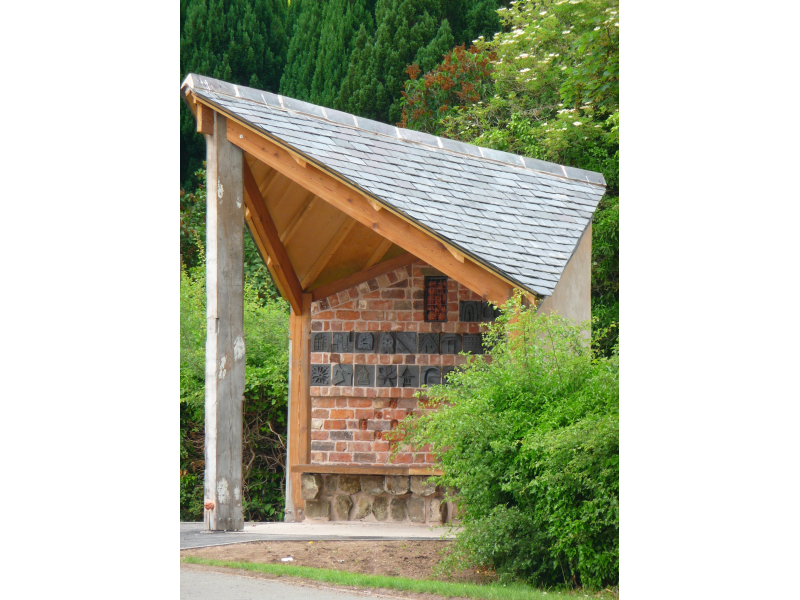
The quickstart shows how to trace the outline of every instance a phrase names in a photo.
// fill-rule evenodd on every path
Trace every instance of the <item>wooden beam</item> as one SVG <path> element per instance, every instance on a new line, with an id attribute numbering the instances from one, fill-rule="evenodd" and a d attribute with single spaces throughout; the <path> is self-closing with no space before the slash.
<path id="1" fill-rule="evenodd" d="M 330 261 L 332 257 L 344 241 L 356 224 L 356 220 L 349 218 L 343 225 L 328 244 L 308 272 L 301 281 L 301 285 L 304 290 L 316 280 Z"/>
<path id="2" fill-rule="evenodd" d="M 391 240 L 383 238 L 375 250 L 361 269 L 367 269 L 378 263 L 392 245 Z"/>
<path id="3" fill-rule="evenodd" d="M 290 315 L 290 332 L 291 342 L 288 441 L 287 462 L 287 477 L 289 481 L 291 508 L 287 505 L 287 510 L 293 510 L 291 515 L 287 514 L 288 520 L 297 522 L 303 519 L 304 503 L 301 494 L 301 474 L 292 470 L 295 465 L 310 463 L 310 355 L 311 319 L 311 294 L 303 294 L 301 312 L 292 311 Z"/>
<path id="4" fill-rule="evenodd" d="M 275 270 L 272 264 L 271 259 L 267 253 L 266 249 L 261 241 L 261 237 L 257 233 L 256 227 L 249 209 L 247 209 L 245 215 L 245 221 L 261 257 L 265 264 L 280 295 L 285 298 L 288 298 L 288 293 L 284 290 Z"/>
<path id="5" fill-rule="evenodd" d="M 318 199 L 317 197 L 312 195 L 310 201 L 302 208 L 298 211 L 287 226 L 286 230 L 281 235 L 281 241 L 287 246 L 294 235 L 298 231 L 306 217 L 310 215 Z"/>
<path id="6" fill-rule="evenodd" d="M 434 476 L 443 475 L 443 470 L 430 467 L 412 467 L 401 465 L 364 466 L 348 465 L 326 465 L 298 464 L 291 467 L 291 473 L 345 474 L 378 475 L 394 475 L 398 476 L 405 475 L 425 475 Z"/>
<path id="7" fill-rule="evenodd" d="M 206 245 L 207 335 L 206 348 L 205 435 L 204 521 L 206 530 L 243 530 L 242 489 L 242 407 L 245 382 L 245 351 L 243 325 L 243 251 L 244 219 L 242 166 L 244 162 L 242 150 L 226 141 L 226 117 L 217 114 L 213 133 L 206 138 L 208 195 L 206 227 L 207 236 Z"/>
<path id="8" fill-rule="evenodd" d="M 200 103 L 196 103 L 197 111 L 196 110 L 197 124 L 197 132 L 209 135 L 213 135 L 214 131 L 214 117 L 215 111 L 205 105 Z"/>
<path id="9" fill-rule="evenodd" d="M 445 246 L 455 259 L 464 264 L 465 259 L 465 255 L 454 247 L 446 243 Z"/>
<path id="10" fill-rule="evenodd" d="M 418 258 L 410 253 L 403 254 L 341 279 L 321 286 L 312 291 L 312 299 L 315 301 L 326 298 L 341 291 L 347 290 L 386 272 L 411 264 Z"/>
<path id="11" fill-rule="evenodd" d="M 445 245 L 432 233 L 422 230 L 418 224 L 413 224 L 389 210 L 374 211 L 365 194 L 352 188 L 312 164 L 302 168 L 297 165 L 289 151 L 238 122 L 228 119 L 228 134 L 229 140 L 257 158 L 296 181 L 324 200 L 402 248 L 413 248 L 415 255 L 443 273 L 465 285 L 479 295 L 498 304 L 504 304 L 510 295 L 513 285 L 484 266 L 467 259 L 462 263 L 453 257 Z"/>
<path id="12" fill-rule="evenodd" d="M 383 207 L 380 203 L 375 200 L 371 198 L 367 197 L 367 200 L 372 207 L 375 211 L 380 211 Z"/>
<path id="13" fill-rule="evenodd" d="M 245 194 L 245 201 L 250 210 L 255 229 L 262 245 L 271 259 L 271 268 L 283 296 L 298 313 L 301 309 L 301 302 L 302 288 L 283 244 L 281 242 L 276 228 L 249 166 L 244 161 L 243 165 Z"/>
<path id="14" fill-rule="evenodd" d="M 304 168 L 306 167 L 306 161 L 299 156 L 297 155 L 293 155 L 294 160 L 298 163 L 297 164 Z"/>

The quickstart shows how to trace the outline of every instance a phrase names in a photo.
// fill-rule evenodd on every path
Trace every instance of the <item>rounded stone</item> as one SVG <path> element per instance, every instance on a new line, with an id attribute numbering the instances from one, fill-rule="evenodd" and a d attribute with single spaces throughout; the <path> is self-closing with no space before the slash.
<path id="1" fill-rule="evenodd" d="M 361 489 L 359 478 L 357 475 L 339 475 L 338 490 L 347 494 L 353 494 L 358 493 Z"/>
<path id="2" fill-rule="evenodd" d="M 404 498 L 393 498 L 391 502 L 390 511 L 392 520 L 397 521 L 404 521 L 407 517 L 407 500 Z"/>
<path id="3" fill-rule="evenodd" d="M 360 486 L 363 492 L 369 495 L 376 496 L 384 492 L 384 476 L 378 476 L 368 475 L 366 476 L 361 476 Z"/>
<path id="4" fill-rule="evenodd" d="M 429 476 L 410 476 L 410 488 L 412 493 L 422 496 L 429 496 L 435 493 L 436 489 L 436 485 L 431 481 Z"/>
<path id="5" fill-rule="evenodd" d="M 408 509 L 408 515 L 411 521 L 420 523 L 425 522 L 425 500 L 422 498 L 416 497 L 412 497 L 408 499 L 407 507 Z"/>
<path id="6" fill-rule="evenodd" d="M 407 493 L 409 489 L 409 476 L 385 476 L 385 487 L 386 491 L 393 495 L 402 495 Z"/>
<path id="7" fill-rule="evenodd" d="M 348 495 L 337 495 L 333 502 L 337 520 L 349 520 L 349 516 L 353 503 Z"/>
<path id="8" fill-rule="evenodd" d="M 307 519 L 321 519 L 328 520 L 330 516 L 330 502 L 323 500 L 310 500 L 305 503 L 305 509 L 304 513 Z"/>
<path id="9" fill-rule="evenodd" d="M 355 510 L 353 515 L 352 520 L 359 520 L 364 518 L 368 516 L 372 513 L 372 507 L 370 502 L 368 498 L 363 496 L 356 499 L 355 506 Z"/>
<path id="10" fill-rule="evenodd" d="M 323 480 L 320 474 L 313 474 L 303 473 L 301 476 L 301 498 L 305 500 L 313 500 L 318 497 L 322 489 Z"/>
<path id="11" fill-rule="evenodd" d="M 446 515 L 447 507 L 446 503 L 442 503 L 439 498 L 435 498 L 430 501 L 428 521 L 432 523 L 442 523 L 446 521 Z"/>
<path id="12" fill-rule="evenodd" d="M 336 491 L 337 487 L 338 487 L 339 475 L 335 474 L 330 474 L 325 477 L 325 492 L 331 493 Z"/>
<path id="13" fill-rule="evenodd" d="M 388 517 L 389 509 L 389 502 L 390 498 L 383 496 L 378 496 L 374 501 L 372 506 L 372 510 L 375 517 L 378 521 L 385 521 Z"/>

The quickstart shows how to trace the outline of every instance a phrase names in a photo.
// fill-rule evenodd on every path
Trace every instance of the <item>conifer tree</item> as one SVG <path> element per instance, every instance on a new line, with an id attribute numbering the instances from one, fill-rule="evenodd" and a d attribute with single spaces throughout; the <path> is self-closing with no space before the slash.
<path id="1" fill-rule="evenodd" d="M 316 0 L 295 0 L 292 4 L 292 12 L 293 28 L 288 48 L 286 63 L 280 83 L 280 93 L 287 96 L 301 100 L 310 101 L 311 85 L 316 65 L 316 56 L 320 38 L 321 18 L 324 6 Z"/>
<path id="2" fill-rule="evenodd" d="M 181 13 L 180 64 L 182 78 L 190 72 L 217 78 L 233 83 L 277 92 L 286 57 L 287 39 L 286 24 L 287 12 L 287 0 L 181 0 Z M 202 135 L 196 133 L 195 123 L 188 109 L 181 103 L 181 184 L 194 187 L 188 179 L 200 166 L 205 157 L 205 145 Z"/>

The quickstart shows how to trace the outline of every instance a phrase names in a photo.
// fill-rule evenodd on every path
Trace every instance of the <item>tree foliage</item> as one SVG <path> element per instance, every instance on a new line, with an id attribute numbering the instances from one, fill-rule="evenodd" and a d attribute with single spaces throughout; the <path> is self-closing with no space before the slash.
<path id="1" fill-rule="evenodd" d="M 445 473 L 435 481 L 457 492 L 458 516 L 465 530 L 458 535 L 453 561 L 461 566 L 472 564 L 495 569 L 502 578 L 521 579 L 540 585 L 565 585 L 595 588 L 618 583 L 619 560 L 619 511 L 618 354 L 606 359 L 593 351 L 584 334 L 588 324 L 576 325 L 560 317 L 539 315 L 521 305 L 518 297 L 508 303 L 486 338 L 491 348 L 491 360 L 472 355 L 467 365 L 452 373 L 446 385 L 429 388 L 423 408 L 405 420 L 404 442 L 416 449 L 428 444 Z"/>
<path id="2" fill-rule="evenodd" d="M 426 76 L 407 80 L 402 101 L 405 126 L 462 141 L 602 173 L 607 181 L 607 192 L 595 214 L 593 232 L 592 310 L 609 337 L 596 342 L 609 352 L 618 339 L 618 318 L 619 295 L 618 272 L 619 164 L 619 37 L 617 0 L 583 0 L 579 1 L 527 0 L 497 10 L 502 15 L 503 31 L 490 40 L 476 39 L 472 57 L 493 55 L 490 79 L 480 70 L 469 70 L 469 59 L 454 67 L 452 55 Z M 462 89 L 466 86 L 476 93 L 465 94 L 463 99 L 454 96 L 451 81 Z"/>

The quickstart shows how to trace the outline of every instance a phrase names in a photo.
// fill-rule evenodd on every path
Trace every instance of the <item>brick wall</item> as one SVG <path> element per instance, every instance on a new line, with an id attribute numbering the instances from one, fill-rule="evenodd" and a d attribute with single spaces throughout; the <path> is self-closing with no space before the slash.
<path id="1" fill-rule="evenodd" d="M 447 323 L 424 322 L 423 299 L 424 274 L 432 274 L 429 266 L 421 261 L 389 272 L 348 290 L 312 304 L 311 401 L 312 405 L 311 464 L 334 464 L 381 465 L 389 462 L 390 442 L 386 440 L 384 432 L 394 429 L 409 413 L 418 409 L 418 400 L 414 397 L 423 382 L 435 383 L 457 365 L 465 363 L 467 358 L 456 354 L 465 345 L 480 354 L 479 334 L 485 330 L 485 323 L 459 321 L 459 303 L 481 301 L 481 297 L 456 281 L 448 280 L 447 305 Z M 413 453 L 408 447 L 401 447 L 401 451 L 392 464 L 431 465 L 435 459 L 424 447 Z M 445 353 L 433 353 L 431 345 L 419 346 L 423 340 L 427 345 L 432 341 L 443 346 Z M 371 333 L 373 350 L 366 350 L 370 338 L 360 333 Z"/>

